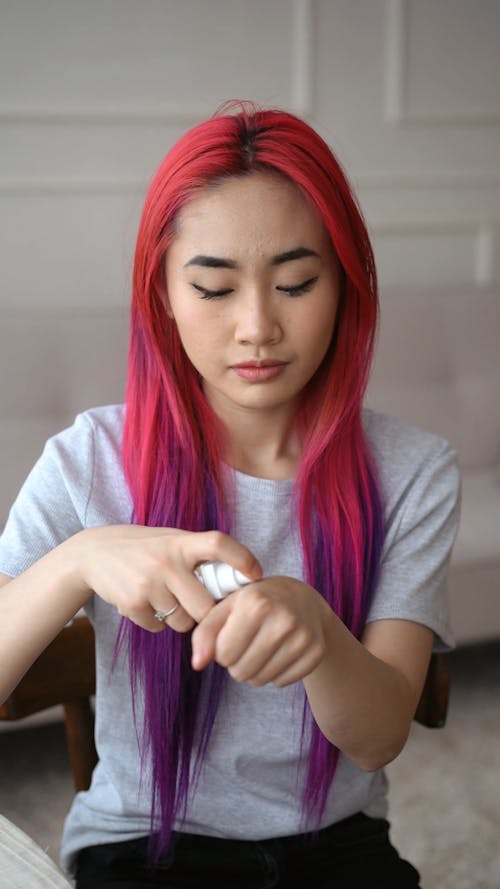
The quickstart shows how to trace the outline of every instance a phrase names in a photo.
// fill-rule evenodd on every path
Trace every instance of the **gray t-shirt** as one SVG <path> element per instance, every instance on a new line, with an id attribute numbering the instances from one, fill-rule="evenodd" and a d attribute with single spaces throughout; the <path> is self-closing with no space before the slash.
<path id="1" fill-rule="evenodd" d="M 446 440 L 376 413 L 364 411 L 364 428 L 379 470 L 385 502 L 385 541 L 381 574 L 368 620 L 399 618 L 422 623 L 435 631 L 437 648 L 453 645 L 447 614 L 445 575 L 458 523 L 459 481 L 455 454 Z M 217 837 L 253 839 L 292 834 L 304 830 L 299 807 L 306 758 L 299 758 L 303 690 L 300 683 L 280 690 L 271 685 L 258 689 L 229 678 L 196 791 L 190 802 L 185 821 L 176 828 Z M 0 541 L 0 572 L 14 577 L 68 537 L 85 527 L 130 523 L 132 504 L 120 461 L 124 408 L 117 405 L 92 409 L 78 416 L 72 426 L 50 439 L 16 499 Z M 96 702 L 96 742 L 99 758 L 90 789 L 76 795 L 65 824 L 62 847 L 62 866 L 70 872 L 76 851 L 88 845 L 131 839 L 149 833 L 150 804 L 147 778 L 140 783 L 139 751 L 133 716 L 127 665 L 123 657 L 112 671 L 112 661 L 119 618 L 116 610 L 95 595 L 86 608 L 96 632 L 97 689 Z M 234 536 L 249 547 L 260 560 L 265 574 L 281 574 L 303 579 L 298 529 L 291 506 L 292 482 L 255 478 L 236 472 L 236 520 Z M 322 827 L 360 811 L 375 816 L 386 815 L 386 781 L 383 770 L 367 774 L 341 755 L 322 821 Z"/>

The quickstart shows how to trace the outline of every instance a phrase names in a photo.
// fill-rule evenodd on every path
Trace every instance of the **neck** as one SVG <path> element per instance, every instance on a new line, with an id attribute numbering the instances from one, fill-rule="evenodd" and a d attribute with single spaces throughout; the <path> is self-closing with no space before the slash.
<path id="1" fill-rule="evenodd" d="M 257 411 L 232 405 L 221 410 L 219 405 L 212 405 L 228 433 L 228 451 L 225 459 L 231 467 L 249 475 L 263 478 L 278 479 L 293 478 L 296 474 L 301 452 L 299 438 L 293 427 L 293 415 L 289 408 L 285 411 L 275 408 L 264 411 Z"/>

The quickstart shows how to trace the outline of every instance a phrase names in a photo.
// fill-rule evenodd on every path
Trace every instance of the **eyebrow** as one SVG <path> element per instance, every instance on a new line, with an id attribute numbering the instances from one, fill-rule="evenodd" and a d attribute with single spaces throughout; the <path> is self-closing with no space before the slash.
<path id="1" fill-rule="evenodd" d="M 186 263 L 184 267 L 195 266 L 199 266 L 209 268 L 228 268 L 233 269 L 237 267 L 237 264 L 231 260 L 223 258 L 199 254 L 195 256 Z"/>
<path id="2" fill-rule="evenodd" d="M 208 268 L 220 268 L 237 269 L 237 264 L 235 261 L 221 257 L 198 254 L 189 260 L 184 267 L 196 266 Z M 309 248 L 303 247 L 298 247 L 272 257 L 271 262 L 273 266 L 280 265 L 294 260 L 298 260 L 307 257 L 315 257 L 319 258 L 319 254 L 315 251 Z"/>
<path id="3" fill-rule="evenodd" d="M 301 259 L 307 257 L 315 257 L 319 258 L 319 254 L 315 251 L 309 248 L 303 247 L 299 247 L 288 251 L 287 251 L 274 257 L 271 262 L 272 265 L 280 265 L 287 262 Z"/>

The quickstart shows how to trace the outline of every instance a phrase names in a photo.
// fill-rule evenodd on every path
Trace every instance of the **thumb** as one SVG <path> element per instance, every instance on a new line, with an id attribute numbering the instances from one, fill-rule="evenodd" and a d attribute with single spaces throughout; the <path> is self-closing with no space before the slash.
<path id="1" fill-rule="evenodd" d="M 228 601 L 232 596 L 228 597 L 215 605 L 200 622 L 195 628 L 191 636 L 192 652 L 191 665 L 194 670 L 203 670 L 215 657 L 217 637 L 226 622 L 230 612 L 231 608 Z"/>

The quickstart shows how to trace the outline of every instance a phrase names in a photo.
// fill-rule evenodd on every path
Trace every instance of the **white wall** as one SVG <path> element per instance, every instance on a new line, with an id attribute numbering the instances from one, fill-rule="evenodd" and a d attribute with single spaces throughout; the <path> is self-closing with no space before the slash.
<path id="1" fill-rule="evenodd" d="M 132 247 L 145 184 L 168 147 L 187 126 L 206 116 L 226 97 L 246 97 L 296 110 L 318 127 L 336 149 L 356 185 L 375 243 L 382 287 L 488 286 L 499 278 L 500 168 L 499 142 L 500 102 L 498 48 L 500 41 L 500 3 L 496 0 L 146 0 L 0 0 L 0 307 L 25 308 L 117 307 L 127 303 Z"/>

